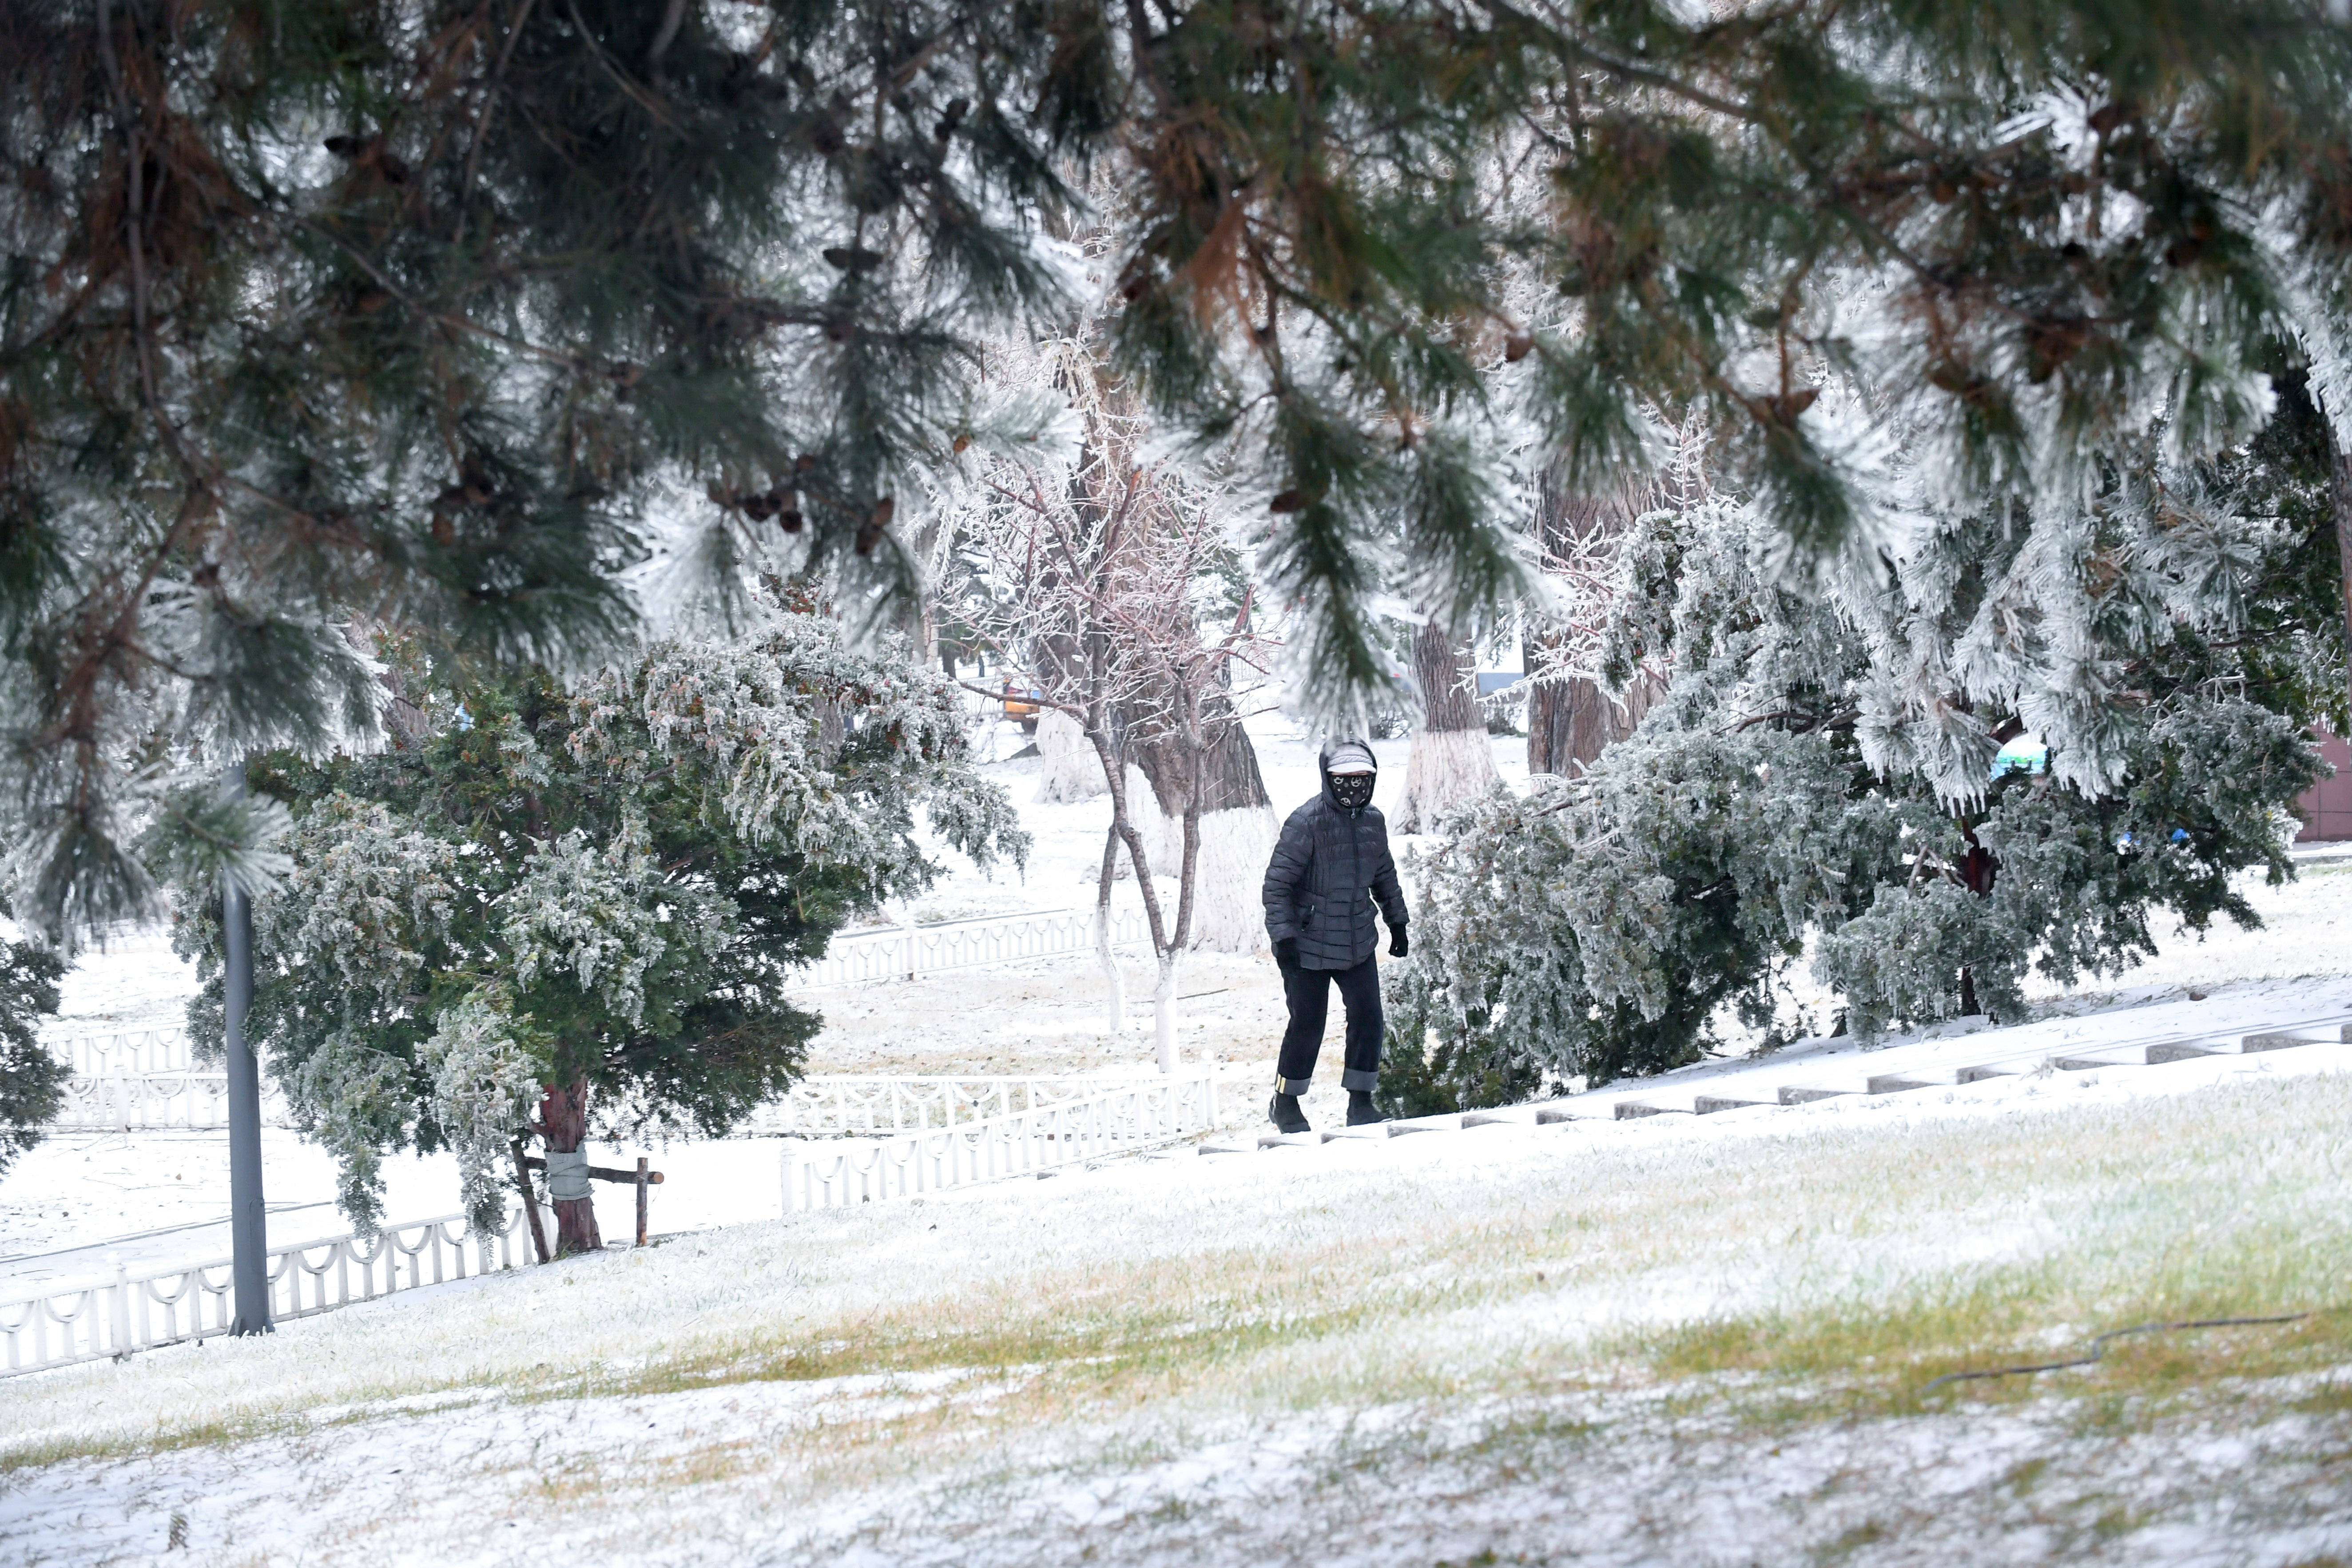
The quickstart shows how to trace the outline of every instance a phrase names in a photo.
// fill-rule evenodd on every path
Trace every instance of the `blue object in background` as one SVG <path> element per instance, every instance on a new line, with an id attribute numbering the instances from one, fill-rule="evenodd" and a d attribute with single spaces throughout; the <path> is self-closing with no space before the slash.
<path id="1" fill-rule="evenodd" d="M 1990 777 L 1997 781 L 2011 771 L 2021 771 L 2031 774 L 2046 773 L 2048 764 L 2048 748 L 2037 732 L 2026 731 L 2003 744 L 1992 763 Z"/>
<path id="2" fill-rule="evenodd" d="M 1505 671 L 1480 671 L 1476 674 L 1478 697 L 1484 698 L 1519 681 L 1524 679 L 1522 673 Z"/>

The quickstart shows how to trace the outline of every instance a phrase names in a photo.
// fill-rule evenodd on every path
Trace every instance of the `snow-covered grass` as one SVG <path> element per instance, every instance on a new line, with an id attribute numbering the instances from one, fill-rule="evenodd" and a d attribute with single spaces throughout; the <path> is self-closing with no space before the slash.
<path id="1" fill-rule="evenodd" d="M 1685 1118 L 1512 1128 L 1242 1156 L 1160 1158 L 910 1202 L 773 1220 L 772 1146 L 750 1141 L 661 1150 L 656 1247 L 425 1290 L 231 1342 L 0 1383 L 0 1562 L 141 1559 L 184 1539 L 191 1563 L 505 1562 L 557 1553 L 583 1563 L 1800 1562 L 2320 1563 L 2352 1552 L 2352 1047 L 2315 1047 Z M 823 994 L 814 1071 L 1032 1072 L 1148 1063 L 1148 1033 L 1107 1034 L 1092 961 L 1066 960 Z M 0 1255 L 218 1212 L 217 1138 L 59 1139 L 0 1184 Z M 2292 977 L 2346 973 L 2352 867 L 2312 866 L 2294 887 L 2252 890 L 2268 930 L 2167 937 L 2159 961 L 2084 993 L 2037 998 L 2049 1012 L 2259 990 L 2292 1000 Z M 1024 880 L 961 871 L 897 918 L 936 920 L 1090 900 L 1106 804 L 1034 805 L 1024 762 L 996 763 L 1040 845 Z M 1263 959 L 1196 954 L 1185 967 L 1184 1052 L 1227 1067 L 1234 1118 L 1254 1118 L 1280 1026 L 1279 988 Z M 2128 1341 L 2095 1370 L 1919 1394 L 1938 1372 L 2061 1353 L 2097 1331 L 2147 1319 L 2313 1310 L 2298 1323 Z M 165 954 L 117 951 L 68 982 L 74 1027 L 173 1023 L 190 977 Z M 1253 728 L 1278 812 L 1314 789 L 1312 748 L 1274 721 Z M 327 1196 L 324 1159 L 273 1135 L 272 1203 Z M 397 1162 L 417 1213 L 445 1209 L 437 1164 Z M 1382 743 L 1384 791 L 1402 788 L 1402 742 Z M 1500 742 L 1506 783 L 1524 784 L 1517 742 Z M 1129 997 L 1150 988 L 1140 954 L 1129 957 Z"/>
<path id="2" fill-rule="evenodd" d="M 291 1326 L 268 1342 L 215 1344 L 0 1384 L 6 1473 L 0 1544 L 27 1563 L 158 1550 L 176 1511 L 195 1562 L 500 1561 L 557 1550 L 582 1561 L 1465 1561 L 1478 1552 L 1686 1562 L 2043 1560 L 2291 1561 L 2352 1545 L 2352 1315 L 2341 1259 L 2352 1254 L 2352 1047 L 2273 1053 L 1779 1110 L 1471 1132 L 1249 1156 L 1143 1162 L 946 1198 L 801 1216 L 414 1296 Z M 2098 1371 L 1917 1397 L 1937 1372 L 2047 1352 L 2139 1319 L 2308 1310 L 2305 1321 L 2134 1346 Z"/>

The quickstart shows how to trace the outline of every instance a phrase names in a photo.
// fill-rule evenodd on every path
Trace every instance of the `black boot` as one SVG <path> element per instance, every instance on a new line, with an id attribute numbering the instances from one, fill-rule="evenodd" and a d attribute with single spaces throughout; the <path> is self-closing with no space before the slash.
<path id="1" fill-rule="evenodd" d="M 1311 1130 L 1295 1095 L 1277 1092 L 1269 1100 L 1268 1114 L 1277 1131 L 1284 1134 L 1304 1133 Z"/>
<path id="2" fill-rule="evenodd" d="M 1346 1124 L 1351 1127 L 1380 1123 L 1388 1120 L 1374 1108 L 1370 1094 L 1367 1091 L 1354 1090 L 1349 1092 Z"/>

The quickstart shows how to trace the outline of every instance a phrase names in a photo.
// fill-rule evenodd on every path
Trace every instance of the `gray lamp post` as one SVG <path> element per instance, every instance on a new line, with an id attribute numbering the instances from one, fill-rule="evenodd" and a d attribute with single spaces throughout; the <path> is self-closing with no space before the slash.
<path id="1" fill-rule="evenodd" d="M 231 876 L 224 883 L 226 1033 L 234 1301 L 233 1335 L 265 1333 L 272 1331 L 268 1282 L 266 1215 L 262 1180 L 258 1068 L 245 1028 L 253 990 L 251 909 L 246 890 Z M 245 791 L 245 762 L 241 756 L 230 764 L 226 782 L 231 796 L 241 797 Z"/>

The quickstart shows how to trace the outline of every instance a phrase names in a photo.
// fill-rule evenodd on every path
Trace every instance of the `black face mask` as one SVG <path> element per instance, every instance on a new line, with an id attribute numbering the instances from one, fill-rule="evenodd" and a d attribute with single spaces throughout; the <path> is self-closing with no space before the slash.
<path id="1" fill-rule="evenodd" d="M 1331 781 L 1333 796 L 1343 808 L 1356 810 L 1366 807 L 1371 800 L 1375 781 L 1375 775 L 1366 773 L 1333 775 Z"/>

